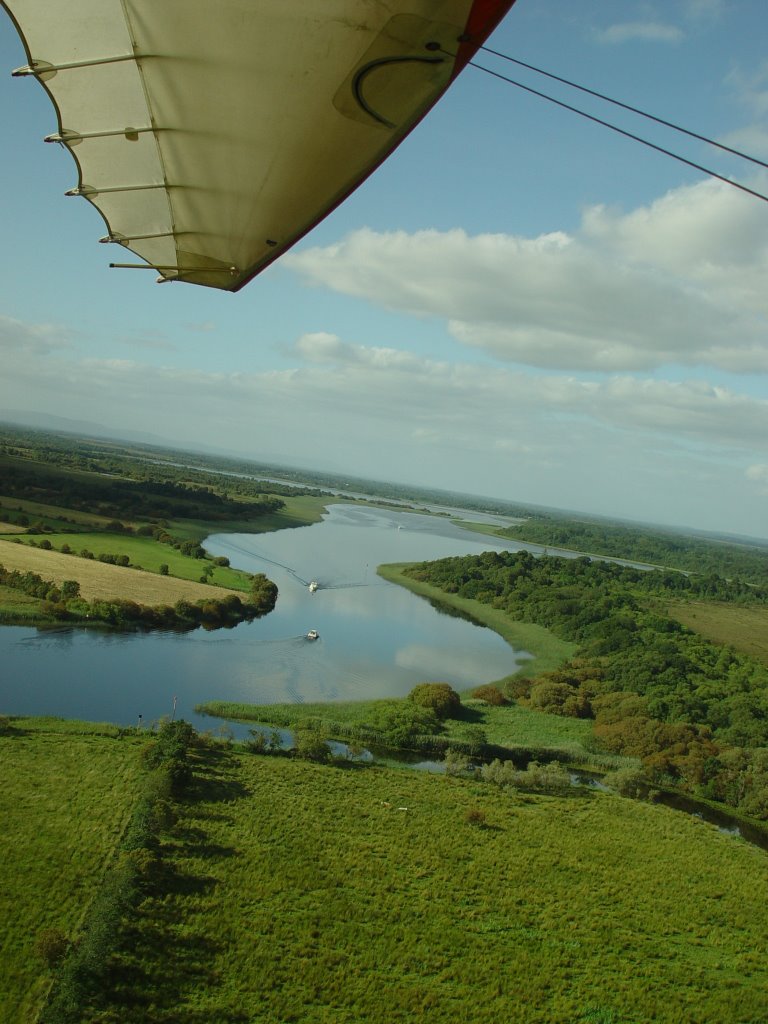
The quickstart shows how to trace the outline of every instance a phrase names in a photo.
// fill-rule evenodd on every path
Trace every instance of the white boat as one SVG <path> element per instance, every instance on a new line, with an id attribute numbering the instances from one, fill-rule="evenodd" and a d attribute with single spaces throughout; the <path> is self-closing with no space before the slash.
<path id="1" fill-rule="evenodd" d="M 308 588 L 310 593 L 314 593 L 318 590 L 319 584 L 314 580 L 309 583 Z"/>
<path id="2" fill-rule="evenodd" d="M 306 635 L 306 639 L 311 640 L 315 640 L 319 638 L 319 632 L 315 629 L 310 629 Z"/>

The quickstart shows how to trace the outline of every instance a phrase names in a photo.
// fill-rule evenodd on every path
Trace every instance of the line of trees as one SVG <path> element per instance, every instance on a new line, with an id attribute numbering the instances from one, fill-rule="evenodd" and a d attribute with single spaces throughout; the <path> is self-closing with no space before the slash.
<path id="1" fill-rule="evenodd" d="M 49 998 L 39 1017 L 41 1024 L 80 1024 L 100 1002 L 109 983 L 113 956 L 126 941 L 124 921 L 156 887 L 162 871 L 162 838 L 172 829 L 177 817 L 173 804 L 182 796 L 192 777 L 192 751 L 199 738 L 191 725 L 182 720 L 166 723 L 149 739 L 142 752 L 143 774 L 134 811 L 119 845 L 116 859 L 106 872 L 78 936 L 71 937 L 53 929 L 46 929 L 37 936 L 37 952 L 53 972 L 54 981 Z"/>

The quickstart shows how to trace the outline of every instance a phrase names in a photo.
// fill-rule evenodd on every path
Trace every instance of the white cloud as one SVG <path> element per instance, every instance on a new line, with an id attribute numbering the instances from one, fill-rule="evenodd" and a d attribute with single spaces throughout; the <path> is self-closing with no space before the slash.
<path id="1" fill-rule="evenodd" d="M 390 349 L 378 349 L 344 342 L 332 335 L 312 335 L 313 342 L 330 343 L 336 356 L 319 359 L 313 346 L 305 365 L 286 370 L 247 374 L 157 367 L 130 360 L 76 359 L 71 353 L 25 352 L 7 359 L 0 392 L 18 408 L 18 394 L 25 389 L 37 398 L 32 407 L 48 408 L 51 393 L 58 396 L 55 412 L 65 415 L 132 415 L 150 430 L 173 429 L 173 437 L 193 430 L 201 411 L 205 412 L 206 431 L 249 431 L 255 423 L 286 430 L 292 416 L 305 425 L 321 411 L 332 429 L 352 434 L 386 432 L 408 444 L 415 442 L 446 443 L 470 452 L 491 447 L 517 457 L 559 451 L 565 459 L 573 446 L 573 424 L 664 439 L 677 448 L 684 443 L 708 445 L 714 450 L 768 453 L 768 402 L 698 380 L 676 382 L 622 375 L 592 381 L 562 374 L 537 375 L 528 371 L 441 362 Z M 309 336 L 305 335 L 297 345 L 297 352 L 306 355 Z"/>
<path id="2" fill-rule="evenodd" d="M 635 40 L 652 42 L 675 43 L 683 39 L 683 32 L 678 27 L 665 23 L 653 21 L 638 21 L 634 22 L 618 23 L 596 32 L 596 39 L 600 42 L 608 44 L 619 44 Z"/>
<path id="3" fill-rule="evenodd" d="M 691 366 L 709 365 L 733 372 L 768 372 L 768 288 L 768 211 L 760 203 L 720 182 L 707 181 L 672 191 L 655 202 L 628 213 L 597 207 L 585 210 L 581 230 L 573 236 L 555 232 L 533 238 L 496 234 L 469 236 L 462 230 L 377 233 L 363 228 L 331 246 L 289 254 L 283 262 L 313 282 L 393 310 L 445 319 L 455 339 L 500 360 L 547 368 L 627 372 L 675 364 Z"/>
<path id="4" fill-rule="evenodd" d="M 311 363 L 340 365 L 345 363 L 397 370 L 410 370 L 420 365 L 421 361 L 413 355 L 396 349 L 379 347 L 365 347 L 342 342 L 336 335 L 325 332 L 312 332 L 301 336 L 296 343 L 295 352 Z"/>

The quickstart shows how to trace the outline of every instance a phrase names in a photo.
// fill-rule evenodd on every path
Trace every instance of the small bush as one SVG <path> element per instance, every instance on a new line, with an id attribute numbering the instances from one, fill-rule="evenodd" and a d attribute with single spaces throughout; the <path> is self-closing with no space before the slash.
<path id="1" fill-rule="evenodd" d="M 38 957 L 43 960 L 49 969 L 55 969 L 64 958 L 70 946 L 70 942 L 66 935 L 60 930 L 55 928 L 49 928 L 40 932 L 35 943 L 35 951 Z"/>
<path id="2" fill-rule="evenodd" d="M 476 827 L 483 827 L 486 823 L 486 816 L 485 812 L 478 808 L 471 808 L 466 811 L 465 818 L 466 823 Z"/>
<path id="3" fill-rule="evenodd" d="M 308 727 L 294 729 L 294 752 L 297 757 L 319 763 L 326 763 L 330 758 L 331 752 L 327 742 L 328 737 L 322 729 Z"/>
<path id="4" fill-rule="evenodd" d="M 568 684 L 546 679 L 535 684 L 530 691 L 530 707 L 552 714 L 564 714 L 563 706 L 568 699 L 574 695 L 574 689 Z"/>
<path id="5" fill-rule="evenodd" d="M 496 686 L 491 684 L 487 684 L 478 687 L 470 693 L 473 698 L 482 700 L 489 705 L 497 706 L 501 706 L 509 702 L 500 689 Z"/>
<path id="6" fill-rule="evenodd" d="M 457 692 L 448 683 L 421 683 L 414 687 L 408 695 L 408 699 L 419 706 L 433 711 L 440 719 L 455 717 L 461 711 L 461 700 Z"/>
<path id="7" fill-rule="evenodd" d="M 637 799 L 646 799 L 650 788 L 650 781 L 642 769 L 634 767 L 616 770 L 607 774 L 602 779 L 603 784 L 622 796 Z"/>
<path id="8" fill-rule="evenodd" d="M 282 752 L 282 738 L 278 730 L 273 729 L 269 734 L 256 729 L 248 729 L 251 738 L 245 742 L 245 747 L 249 752 L 257 754 L 272 754 Z"/>
<path id="9" fill-rule="evenodd" d="M 444 767 L 446 775 L 452 776 L 459 775 L 469 770 L 471 763 L 469 757 L 454 748 L 449 748 L 446 752 L 444 760 Z"/>
<path id="10" fill-rule="evenodd" d="M 550 794 L 564 793 L 570 789 L 570 773 L 558 762 L 543 764 L 532 761 L 525 770 L 518 769 L 512 761 L 501 761 L 497 759 L 487 765 L 484 765 L 481 772 L 483 780 L 496 784 L 503 788 L 510 788 Z"/>

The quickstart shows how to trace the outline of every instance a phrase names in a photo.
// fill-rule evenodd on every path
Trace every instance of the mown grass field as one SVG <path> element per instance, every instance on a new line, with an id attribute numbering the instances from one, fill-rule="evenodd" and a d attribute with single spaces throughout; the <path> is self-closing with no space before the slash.
<path id="1" fill-rule="evenodd" d="M 380 768 L 344 769 L 214 750 L 187 801 L 167 854 L 175 873 L 170 890 L 144 903 L 120 967 L 112 1018 L 124 1022 L 236 1022 L 324 1024 L 456 1023 L 576 1024 L 598 1020 L 621 1024 L 764 1024 L 768 993 L 764 907 L 768 894 L 765 854 L 679 813 L 587 791 L 567 798 L 503 794 L 488 784 Z M 481 827 L 466 820 L 470 810 L 486 816 Z"/>
<path id="2" fill-rule="evenodd" d="M 730 645 L 738 651 L 753 656 L 768 665 L 768 608 L 713 602 L 701 602 L 689 601 L 669 605 L 667 609 L 669 615 L 692 630 L 717 643 Z"/>
<path id="3" fill-rule="evenodd" d="M 36 939 L 44 929 L 55 928 L 74 936 L 131 811 L 138 768 L 137 743 L 129 738 L 118 740 L 116 727 L 70 722 L 18 719 L 13 732 L 0 736 L 0 820 L 2 827 L 0 871 L 0 1023 L 23 1024 L 34 1021 L 49 978 L 35 952 Z"/>
<path id="4" fill-rule="evenodd" d="M 66 580 L 76 580 L 80 583 L 82 595 L 86 600 L 120 598 L 150 605 L 173 604 L 182 598 L 192 601 L 208 598 L 222 598 L 229 590 L 192 581 L 110 564 L 19 544 L 0 539 L 0 563 L 10 570 L 31 571 L 58 584 Z M 23 594 L 3 588 L 7 593 L 15 595 L 14 600 L 22 600 Z M 201 564 L 199 560 L 187 559 L 197 563 L 199 575 Z"/>
<path id="5" fill-rule="evenodd" d="M 82 561 L 78 553 L 84 549 L 91 551 L 97 559 L 101 555 L 128 555 L 131 565 L 152 573 L 158 573 L 162 564 L 168 565 L 170 574 L 180 579 L 198 581 L 200 576 L 209 563 L 184 554 L 172 546 L 148 538 L 101 532 L 72 534 L 64 532 L 46 534 L 45 538 L 57 550 L 64 544 L 68 544 L 74 554 L 66 556 L 77 561 L 69 563 L 79 566 Z M 238 570 L 222 566 L 214 566 L 210 579 L 216 585 L 243 591 L 249 589 L 248 574 Z M 31 537 L 24 544 L 30 547 L 29 540 L 39 541 L 40 537 Z"/>
<path id="6" fill-rule="evenodd" d="M 0 517 L 0 535 L 13 535 L 27 532 L 25 527 L 16 525 L 11 523 L 3 522 Z"/>
<path id="7" fill-rule="evenodd" d="M 554 669 L 576 652 L 576 645 L 559 639 L 545 628 L 534 624 L 516 622 L 503 612 L 481 602 L 460 597 L 403 575 L 406 564 L 393 563 L 377 567 L 377 573 L 383 578 L 402 586 L 420 595 L 463 612 L 478 622 L 491 628 L 517 650 L 527 652 L 533 656 L 526 660 L 515 675 L 524 677 L 535 676 Z"/>

